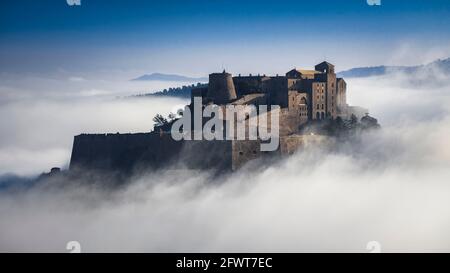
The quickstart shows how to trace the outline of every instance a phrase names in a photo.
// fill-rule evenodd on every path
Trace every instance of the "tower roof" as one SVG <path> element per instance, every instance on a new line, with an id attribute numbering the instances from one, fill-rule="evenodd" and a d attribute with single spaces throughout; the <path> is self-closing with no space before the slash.
<path id="1" fill-rule="evenodd" d="M 334 71 L 334 65 L 328 62 L 325 61 L 320 63 L 315 66 L 315 70 L 322 71 L 320 72 L 330 71 Z"/>
<path id="2" fill-rule="evenodd" d="M 332 66 L 334 67 L 334 65 L 326 61 L 324 61 L 320 63 L 315 66 L 323 65 Z"/>

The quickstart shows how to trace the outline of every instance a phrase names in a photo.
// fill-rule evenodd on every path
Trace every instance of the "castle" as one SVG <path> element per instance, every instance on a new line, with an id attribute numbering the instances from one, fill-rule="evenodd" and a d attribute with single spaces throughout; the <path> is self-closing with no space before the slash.
<path id="1" fill-rule="evenodd" d="M 348 119 L 354 114 L 360 118 L 365 111 L 355 107 L 351 107 L 347 104 L 346 97 L 347 88 L 345 80 L 336 76 L 334 64 L 323 62 L 315 66 L 314 70 L 293 69 L 282 76 L 251 75 L 234 77 L 226 72 L 209 74 L 209 86 L 192 90 L 192 100 L 189 107 L 193 107 L 195 97 L 204 106 L 213 104 L 222 107 L 229 105 L 276 105 L 280 106 L 279 117 L 279 147 L 275 152 L 261 152 L 261 140 L 216 140 L 212 141 L 200 140 L 185 140 L 177 141 L 172 138 L 170 128 L 174 121 L 156 127 L 152 132 L 135 134 L 83 134 L 75 137 L 70 165 L 70 169 L 95 169 L 128 173 L 138 169 L 155 169 L 182 165 L 189 168 L 196 168 L 228 170 L 236 170 L 249 161 L 267 154 L 290 154 L 310 143 L 321 143 L 327 140 L 325 136 L 314 134 L 301 134 L 300 128 L 311 123 L 321 122 L 325 120 Z"/>

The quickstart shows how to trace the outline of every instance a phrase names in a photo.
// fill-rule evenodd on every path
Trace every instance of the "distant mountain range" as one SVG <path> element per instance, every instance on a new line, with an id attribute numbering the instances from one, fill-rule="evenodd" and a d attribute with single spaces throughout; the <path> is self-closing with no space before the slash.
<path id="1" fill-rule="evenodd" d="M 181 75 L 171 74 L 155 73 L 151 73 L 153 74 L 147 74 L 139 77 L 135 79 L 132 79 L 132 81 L 160 81 L 181 82 L 190 82 L 194 83 L 201 82 L 208 82 L 208 78 L 204 77 L 195 78 L 193 77 L 189 77 Z"/>
<path id="2" fill-rule="evenodd" d="M 445 73 L 450 73 L 450 58 L 442 60 L 442 58 L 431 63 L 425 65 L 411 66 L 385 66 L 363 67 L 353 68 L 348 70 L 342 71 L 337 74 L 340 77 L 354 78 L 359 77 L 363 77 L 380 76 L 385 75 L 391 73 L 399 72 L 404 73 L 414 73 L 424 71 L 428 71 L 439 70 Z M 133 81 L 165 81 L 178 82 L 207 83 L 209 78 L 205 77 L 190 77 L 181 75 L 173 74 L 153 73 L 144 75 L 132 80 Z"/>
<path id="3" fill-rule="evenodd" d="M 392 73 L 402 73 L 409 74 L 421 72 L 428 73 L 426 72 L 440 71 L 446 74 L 450 74 L 450 58 L 442 60 L 440 59 L 433 62 L 425 65 L 411 66 L 386 66 L 364 67 L 355 68 L 337 73 L 339 77 L 350 78 L 380 76 Z"/>
<path id="4" fill-rule="evenodd" d="M 358 78 L 387 75 L 393 73 L 413 74 L 420 73 L 421 77 L 415 77 L 410 81 L 414 84 L 423 84 L 431 82 L 439 82 L 440 78 L 436 74 L 437 72 L 445 76 L 450 75 L 450 58 L 442 60 L 440 59 L 426 65 L 410 66 L 386 66 L 364 67 L 355 68 L 337 73 L 338 77 L 351 78 Z M 189 98 L 192 89 L 198 87 L 207 87 L 208 78 L 193 78 L 180 75 L 169 74 L 153 73 L 153 74 L 141 76 L 133 81 L 158 81 L 187 82 L 198 83 L 190 85 L 174 88 L 170 88 L 152 93 L 147 93 L 136 95 L 136 97 L 157 96 L 167 96 L 174 97 Z"/>

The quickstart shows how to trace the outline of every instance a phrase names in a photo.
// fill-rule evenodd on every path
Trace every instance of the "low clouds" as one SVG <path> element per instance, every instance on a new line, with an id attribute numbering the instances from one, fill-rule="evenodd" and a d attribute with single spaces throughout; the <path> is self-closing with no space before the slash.
<path id="1" fill-rule="evenodd" d="M 147 91 L 158 90 L 163 83 L 144 84 L 118 80 L 114 81 L 86 80 L 75 83 L 69 80 L 46 77 L 27 76 L 22 80 L 16 75 L 3 75 L 4 80 L 0 86 L 0 174 L 11 173 L 22 175 L 34 175 L 46 171 L 55 166 L 62 167 L 66 166 L 70 158 L 73 136 L 83 133 L 147 132 L 151 130 L 153 125 L 152 118 L 158 113 L 168 114 L 172 109 L 173 105 L 184 103 L 184 100 L 167 98 L 139 99 L 119 99 L 115 96 L 125 96 Z"/>
<path id="2" fill-rule="evenodd" d="M 262 168 L 252 164 L 234 174 L 214 178 L 208 172 L 183 170 L 157 172 L 134 177 L 129 186 L 113 191 L 74 184 L 68 187 L 58 187 L 66 181 L 56 181 L 50 186 L 38 185 L 28 190 L 0 193 L 0 217 L 8 220 L 0 222 L 0 251 L 50 251 L 65 252 L 66 242 L 75 240 L 81 243 L 83 251 L 91 252 L 106 251 L 160 251 L 164 252 L 223 251 L 291 251 L 295 252 L 310 251 L 364 251 L 368 241 L 380 241 L 383 251 L 450 251 L 450 183 L 450 119 L 448 103 L 450 99 L 450 81 L 438 88 L 430 88 L 426 85 L 411 87 L 404 75 L 352 80 L 348 80 L 348 96 L 352 104 L 370 107 L 372 116 L 378 117 L 383 129 L 365 134 L 359 141 L 346 143 L 330 152 L 313 147 L 268 167 Z M 77 106 L 56 103 L 52 106 L 39 107 L 29 113 L 37 113 L 47 109 L 48 113 L 35 117 L 34 124 L 43 117 L 51 117 L 60 110 L 75 108 L 83 111 L 74 111 L 54 128 L 46 128 L 56 134 L 53 140 L 66 149 L 70 149 L 72 131 L 81 128 L 99 131 L 124 131 L 146 127 L 146 119 L 139 119 L 139 109 L 174 103 L 165 99 L 158 101 L 143 102 L 138 100 L 112 103 L 81 100 Z M 2 147 L 24 147 L 24 143 L 34 146 L 34 141 L 24 139 L 14 144 L 15 138 L 2 137 Z M 42 151 L 53 146 L 44 140 L 40 140 Z M 118 108 L 127 116 L 113 115 Z M 17 136 L 21 136 L 25 129 L 18 127 Z M 28 121 L 33 115 L 23 117 Z M 63 140 L 69 134 L 70 141 Z M 76 113 L 83 113 L 80 119 Z"/>

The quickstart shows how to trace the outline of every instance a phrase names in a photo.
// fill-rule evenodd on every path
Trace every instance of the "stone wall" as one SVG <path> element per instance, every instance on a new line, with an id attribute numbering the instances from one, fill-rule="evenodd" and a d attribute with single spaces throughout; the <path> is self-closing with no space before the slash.
<path id="1" fill-rule="evenodd" d="M 270 77 L 262 76 L 239 76 L 237 77 L 233 77 L 233 79 L 237 94 L 238 97 L 254 93 L 258 93 L 263 92 L 263 85 L 266 81 L 270 80 Z"/>
<path id="2" fill-rule="evenodd" d="M 329 144 L 331 140 L 327 136 L 319 135 L 299 135 L 296 134 L 280 138 L 280 146 L 279 150 L 281 155 L 290 155 L 296 152 L 306 148 L 309 146 L 314 146 L 319 147 L 320 145 L 324 146 Z"/>
<path id="3" fill-rule="evenodd" d="M 242 167 L 246 163 L 250 161 L 260 157 L 261 155 L 260 141 L 256 140 L 252 141 L 252 140 L 237 140 L 232 142 L 232 170 L 236 170 Z"/>
<path id="4" fill-rule="evenodd" d="M 83 134 L 75 137 L 74 141 L 70 166 L 70 170 L 99 171 L 108 171 L 124 173 L 124 174 L 142 170 L 148 171 L 149 170 L 163 168 L 180 168 L 207 169 L 211 168 L 220 169 L 232 169 L 232 145 L 231 141 L 176 141 L 168 134 L 161 134 L 153 133 L 123 134 Z"/>
<path id="5" fill-rule="evenodd" d="M 209 80 L 207 96 L 210 99 L 216 104 L 226 104 L 233 100 L 237 98 L 236 92 L 233 80 L 231 74 L 224 72 L 222 73 L 214 73 L 209 75 Z"/>
<path id="6" fill-rule="evenodd" d="M 157 168 L 169 164 L 181 150 L 182 142 L 176 142 L 170 136 L 157 133 L 141 133 L 137 134 L 83 134 L 75 137 L 74 141 L 70 166 L 70 170 L 79 169 L 102 170 L 107 171 L 131 172 L 137 168 Z"/>

